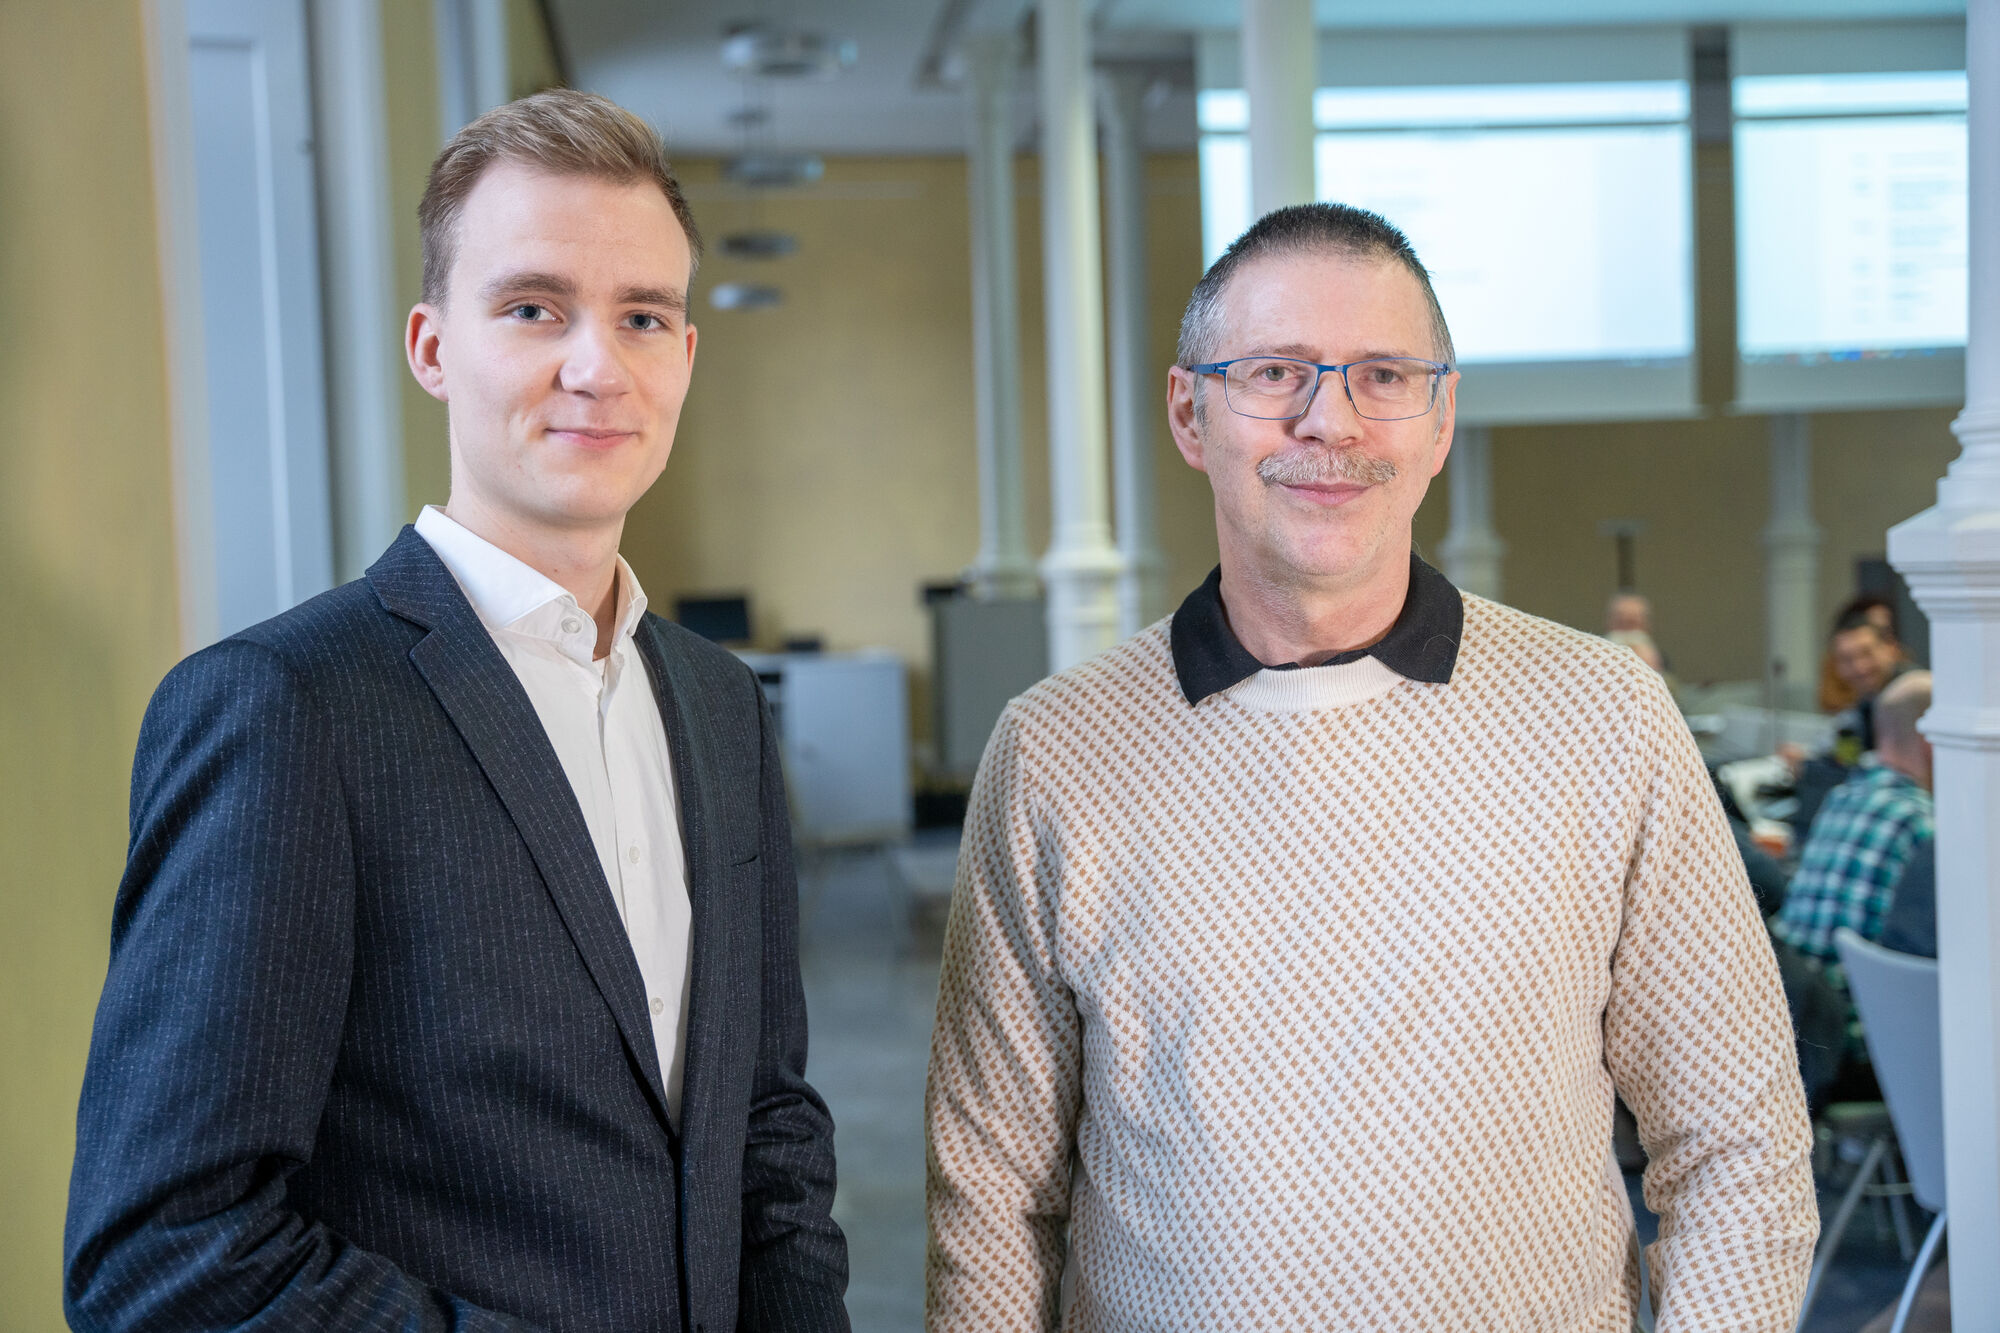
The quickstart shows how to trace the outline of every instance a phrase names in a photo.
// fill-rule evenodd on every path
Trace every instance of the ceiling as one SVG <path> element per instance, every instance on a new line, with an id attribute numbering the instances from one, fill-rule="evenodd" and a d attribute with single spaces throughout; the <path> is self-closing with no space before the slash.
<path id="1" fill-rule="evenodd" d="M 656 124 L 677 155 L 721 154 L 744 148 L 746 133 L 731 117 L 748 103 L 764 109 L 757 147 L 849 155 L 960 152 L 967 141 L 964 99 L 957 85 L 959 40 L 970 33 L 1030 29 L 1033 0 L 550 0 L 548 7 L 573 82 L 612 98 Z M 1315 0 L 1315 18 L 1322 28 L 1479 29 L 1483 28 L 1865 20 L 1963 16 L 1964 0 L 1400 0 L 1385 4 Z M 1099 48 L 1111 57 L 1147 59 L 1166 73 L 1152 102 L 1145 136 L 1154 146 L 1189 146 L 1194 135 L 1190 72 L 1194 32 L 1235 27 L 1240 12 L 1236 0 L 1095 0 Z M 724 29 L 744 20 L 812 28 L 856 43 L 857 63 L 830 80 L 744 80 L 727 73 L 720 58 Z M 1016 103 L 1023 142 L 1033 133 L 1032 74 L 1024 69 Z"/>

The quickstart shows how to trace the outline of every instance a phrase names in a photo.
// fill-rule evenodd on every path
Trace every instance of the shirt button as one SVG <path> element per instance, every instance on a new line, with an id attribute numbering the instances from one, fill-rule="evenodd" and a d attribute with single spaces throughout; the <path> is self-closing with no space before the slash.
<path id="1" fill-rule="evenodd" d="M 565 633 L 572 634 L 579 632 L 582 626 L 580 618 L 568 617 L 561 621 L 561 628 Z"/>
<path id="2" fill-rule="evenodd" d="M 642 854 L 639 846 L 635 844 L 627 848 L 627 858 L 629 862 L 636 865 L 640 862 Z"/>
<path id="3" fill-rule="evenodd" d="M 655 996 L 651 1001 L 651 1012 L 656 1016 L 664 1014 L 665 1004 L 663 999 Z"/>

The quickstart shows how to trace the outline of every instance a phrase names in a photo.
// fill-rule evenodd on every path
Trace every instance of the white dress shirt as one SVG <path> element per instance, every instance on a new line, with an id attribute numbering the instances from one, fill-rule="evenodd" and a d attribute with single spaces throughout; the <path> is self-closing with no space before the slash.
<path id="1" fill-rule="evenodd" d="M 426 506 L 414 524 L 458 583 L 504 657 L 521 682 L 551 742 L 579 805 L 647 989 L 650 1019 L 670 1115 L 680 1123 L 689 991 L 690 909 L 678 797 L 659 705 L 632 634 L 648 602 L 623 557 L 617 563 L 617 619 L 611 651 L 596 660 L 597 625 L 569 591 L 459 524 L 435 506 Z"/>

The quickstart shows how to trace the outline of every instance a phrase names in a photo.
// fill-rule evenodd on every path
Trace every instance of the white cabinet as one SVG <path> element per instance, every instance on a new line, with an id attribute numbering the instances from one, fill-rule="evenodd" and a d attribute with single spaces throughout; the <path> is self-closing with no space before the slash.
<path id="1" fill-rule="evenodd" d="M 757 671 L 776 714 L 796 839 L 805 844 L 829 845 L 899 841 L 909 836 L 912 815 L 906 672 L 900 659 L 885 651 L 818 654 L 739 654 Z"/>

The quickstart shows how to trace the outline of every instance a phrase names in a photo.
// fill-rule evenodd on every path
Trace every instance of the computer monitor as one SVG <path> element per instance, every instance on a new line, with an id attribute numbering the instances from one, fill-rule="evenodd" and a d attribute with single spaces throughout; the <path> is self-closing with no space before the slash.
<path id="1" fill-rule="evenodd" d="M 724 644 L 747 643 L 751 637 L 747 594 L 714 594 L 677 598 L 675 604 L 675 619 L 680 625 L 713 642 Z"/>

